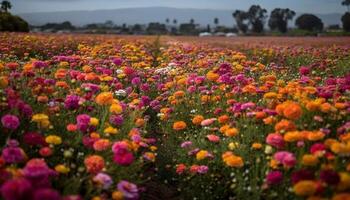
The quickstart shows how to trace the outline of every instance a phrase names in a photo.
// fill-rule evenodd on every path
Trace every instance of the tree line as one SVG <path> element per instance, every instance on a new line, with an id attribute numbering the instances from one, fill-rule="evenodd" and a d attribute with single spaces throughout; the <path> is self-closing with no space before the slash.
<path id="1" fill-rule="evenodd" d="M 205 27 L 200 27 L 196 24 L 194 19 L 190 19 L 188 23 L 182 23 L 178 25 L 177 19 L 170 20 L 168 17 L 164 23 L 154 22 L 147 25 L 136 24 L 129 26 L 125 24 L 120 26 L 114 25 L 112 21 L 109 20 L 104 23 L 94 24 L 89 24 L 82 27 L 75 27 L 68 21 L 61 23 L 50 23 L 40 26 L 32 26 L 35 30 L 56 32 L 64 30 L 70 31 L 91 32 L 92 30 L 98 33 L 107 33 L 111 32 L 125 34 L 166 34 L 195 35 L 201 32 L 239 32 L 242 34 L 252 33 L 253 34 L 259 34 L 265 31 L 266 22 L 271 31 L 277 31 L 283 34 L 287 33 L 288 29 L 288 22 L 292 20 L 296 15 L 295 11 L 288 8 L 276 8 L 271 11 L 268 19 L 267 10 L 258 5 L 253 5 L 247 10 L 237 10 L 232 13 L 232 16 L 236 23 L 236 26 L 231 28 L 219 25 L 219 19 L 215 17 L 213 21 L 216 27 L 210 27 L 210 24 Z M 12 15 L 9 11 L 12 7 L 11 3 L 7 0 L 1 1 L 0 14 L 0 31 L 18 31 L 25 32 L 29 31 L 29 24 L 19 17 Z M 315 32 L 320 32 L 324 29 L 324 25 L 321 19 L 312 14 L 302 14 L 296 19 L 295 24 L 298 29 Z M 343 29 L 345 31 L 350 32 L 350 13 L 349 9 L 350 5 L 350 0 L 343 0 L 342 5 L 347 7 L 347 11 L 341 18 Z"/>

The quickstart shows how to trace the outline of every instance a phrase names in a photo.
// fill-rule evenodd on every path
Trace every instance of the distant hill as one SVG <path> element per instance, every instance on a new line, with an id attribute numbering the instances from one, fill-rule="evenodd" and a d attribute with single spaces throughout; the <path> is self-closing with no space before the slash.
<path id="1" fill-rule="evenodd" d="M 189 22 L 192 17 L 195 21 L 195 23 L 205 26 L 209 24 L 213 25 L 213 21 L 215 17 L 219 18 L 220 25 L 233 26 L 235 22 L 232 16 L 233 10 L 195 9 L 172 8 L 166 7 L 148 7 L 146 8 L 128 8 L 105 10 L 81 11 L 71 11 L 49 12 L 25 13 L 17 14 L 26 20 L 32 25 L 42 25 L 49 22 L 58 22 L 69 21 L 74 25 L 80 26 L 91 23 L 102 23 L 107 20 L 111 20 L 116 24 L 120 25 L 124 23 L 129 24 L 133 24 L 137 23 L 142 24 L 147 24 L 150 22 L 160 22 L 165 23 L 166 18 L 170 18 L 170 25 L 173 19 L 177 19 L 178 23 Z M 325 25 L 335 24 L 339 24 L 341 23 L 340 19 L 342 14 L 338 13 L 332 13 L 328 14 L 315 14 L 321 18 Z M 289 24 L 293 27 L 294 22 Z M 299 16 L 301 13 L 297 13 Z"/>

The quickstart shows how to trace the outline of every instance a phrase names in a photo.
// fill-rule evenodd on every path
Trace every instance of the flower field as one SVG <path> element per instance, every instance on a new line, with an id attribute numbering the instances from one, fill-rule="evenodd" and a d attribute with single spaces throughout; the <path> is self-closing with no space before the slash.
<path id="1" fill-rule="evenodd" d="M 0 193 L 3 200 L 72 200 L 87 199 L 100 200 L 170 199 L 317 199 L 350 200 L 350 48 L 348 38 L 308 39 L 269 38 L 263 41 L 252 38 L 244 38 L 248 42 L 234 42 L 229 39 L 207 39 L 170 37 L 81 35 L 53 35 L 0 33 L 0 116 L 1 120 Z"/>

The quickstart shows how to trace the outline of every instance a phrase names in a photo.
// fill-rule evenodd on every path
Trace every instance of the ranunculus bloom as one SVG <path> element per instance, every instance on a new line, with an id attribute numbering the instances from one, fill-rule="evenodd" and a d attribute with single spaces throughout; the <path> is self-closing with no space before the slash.
<path id="1" fill-rule="evenodd" d="M 48 188 L 41 188 L 43 189 L 39 189 L 35 191 L 33 197 L 34 195 L 33 200 L 43 200 L 47 199 L 54 200 L 60 200 L 61 198 L 59 193 L 55 190 Z"/>
<path id="2" fill-rule="evenodd" d="M 130 165 L 134 161 L 134 157 L 132 153 L 130 152 L 127 152 L 123 153 L 119 153 L 115 154 L 113 158 L 114 162 L 122 166 L 126 166 Z"/>
<path id="3" fill-rule="evenodd" d="M 76 95 L 68 95 L 65 100 L 64 105 L 65 103 L 65 108 L 71 110 L 77 109 L 79 107 L 79 103 L 80 97 Z"/>
<path id="4" fill-rule="evenodd" d="M 286 167 L 292 167 L 296 164 L 296 160 L 295 156 L 291 153 L 286 151 L 281 151 L 276 153 L 275 153 L 273 157 L 274 157 L 275 161 L 276 160 L 281 164 L 282 164 Z"/>
<path id="5" fill-rule="evenodd" d="M 1 196 L 6 200 L 16 200 L 25 199 L 30 195 L 31 189 L 31 183 L 27 180 L 23 178 L 19 178 L 17 179 L 9 180 L 4 183 L 3 184 L 1 187 L 0 192 L 1 190 Z"/>
<path id="6" fill-rule="evenodd" d="M 283 180 L 283 176 L 282 172 L 278 171 L 271 171 L 271 173 L 270 171 L 266 177 L 266 180 L 269 185 L 275 185 L 280 184 Z"/>
<path id="7" fill-rule="evenodd" d="M 283 148 L 285 144 L 284 140 L 282 135 L 277 133 L 270 133 L 272 134 L 268 134 L 268 136 L 266 138 L 266 143 L 270 145 L 279 149 Z"/>
<path id="8" fill-rule="evenodd" d="M 17 116 L 8 114 L 6 115 L 5 115 L 1 118 L 1 122 L 3 126 L 4 127 L 8 129 L 10 129 L 14 130 L 18 128 L 20 124 L 20 122 Z"/>
<path id="9" fill-rule="evenodd" d="M 326 183 L 330 185 L 336 185 L 338 184 L 340 180 L 340 176 L 339 175 L 336 171 L 332 170 L 324 170 L 320 172 L 320 179 Z"/>
<path id="10" fill-rule="evenodd" d="M 119 191 L 123 193 L 123 197 L 128 200 L 135 200 L 139 198 L 139 193 L 138 189 L 136 185 L 127 181 L 126 181 L 123 180 L 118 183 L 117 188 Z"/>

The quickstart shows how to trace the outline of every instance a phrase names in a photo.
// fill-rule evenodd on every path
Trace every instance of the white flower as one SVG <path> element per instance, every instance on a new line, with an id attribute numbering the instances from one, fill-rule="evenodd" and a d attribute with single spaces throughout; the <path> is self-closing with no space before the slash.
<path id="1" fill-rule="evenodd" d="M 115 91 L 115 95 L 118 96 L 126 96 L 126 94 L 127 94 L 125 90 L 120 89 L 120 90 Z"/>

